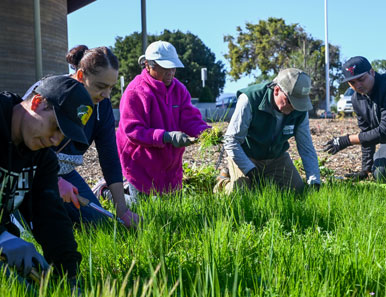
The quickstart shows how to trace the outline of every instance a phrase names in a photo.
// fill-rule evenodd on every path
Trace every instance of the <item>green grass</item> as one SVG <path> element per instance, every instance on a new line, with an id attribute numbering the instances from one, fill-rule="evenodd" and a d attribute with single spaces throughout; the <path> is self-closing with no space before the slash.
<path id="1" fill-rule="evenodd" d="M 185 191 L 156 200 L 141 201 L 135 210 L 144 217 L 143 228 L 129 232 L 119 225 L 106 225 L 96 229 L 77 229 L 75 234 L 83 259 L 80 269 L 85 284 L 83 296 L 372 296 L 386 296 L 386 215 L 386 191 L 384 187 L 369 183 L 355 184 L 341 182 L 325 184 L 319 192 L 310 191 L 298 196 L 290 192 L 280 192 L 273 185 L 266 188 L 261 192 L 251 191 L 229 195 L 215 195 L 206 190 L 200 191 L 200 184 Z M 32 292 L 15 280 L 15 276 L 10 277 L 0 276 L 0 296 L 33 296 Z M 69 296 L 69 289 L 65 281 L 51 278 L 47 285 L 35 289 L 38 296 Z"/>

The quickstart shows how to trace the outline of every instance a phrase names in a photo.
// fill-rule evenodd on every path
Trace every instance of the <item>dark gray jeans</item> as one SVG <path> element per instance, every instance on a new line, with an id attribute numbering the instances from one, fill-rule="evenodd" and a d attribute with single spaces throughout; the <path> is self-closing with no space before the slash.
<path id="1" fill-rule="evenodd" d="M 373 158 L 374 160 L 372 171 L 374 178 L 376 181 L 384 183 L 386 182 L 386 144 L 381 144 L 379 148 L 375 153 Z"/>

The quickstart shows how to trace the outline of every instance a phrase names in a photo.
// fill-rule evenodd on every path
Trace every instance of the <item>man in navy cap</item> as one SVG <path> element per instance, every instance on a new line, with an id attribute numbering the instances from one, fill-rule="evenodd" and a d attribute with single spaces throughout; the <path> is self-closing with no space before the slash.
<path id="1" fill-rule="evenodd" d="M 81 260 L 72 230 L 72 224 L 66 212 L 58 191 L 57 179 L 58 163 L 55 153 L 49 147 L 58 145 L 65 136 L 77 142 L 87 144 L 87 140 L 83 128 L 92 112 L 93 104 L 87 91 L 82 84 L 67 76 L 53 76 L 45 79 L 40 86 L 36 88 L 26 100 L 22 101 L 20 97 L 10 92 L 0 92 L 0 243 L 0 251 L 2 258 L 10 267 L 14 267 L 22 276 L 28 276 L 33 268 L 44 271 L 48 269 L 48 263 L 52 263 L 58 273 L 66 273 L 69 279 L 75 280 L 78 266 Z M 20 211 L 30 226 L 35 239 L 42 247 L 44 258 L 36 249 L 33 244 L 20 238 L 17 229 L 10 219 L 11 215 L 16 209 Z"/>
<path id="2" fill-rule="evenodd" d="M 371 65 L 367 59 L 361 56 L 357 56 L 351 58 L 343 64 L 342 69 L 344 77 L 341 83 L 348 82 L 351 88 L 355 91 L 351 98 L 354 110 L 357 115 L 358 125 L 361 131 L 359 134 L 343 136 L 334 138 L 326 143 L 325 149 L 328 153 L 335 154 L 349 146 L 360 144 L 362 149 L 362 171 L 346 174 L 346 177 L 362 180 L 367 178 L 369 173 L 373 173 L 374 178 L 378 181 L 385 181 L 386 175 L 386 109 L 386 74 L 379 74 L 372 69 Z M 377 144 L 381 144 L 377 152 L 375 150 Z"/>

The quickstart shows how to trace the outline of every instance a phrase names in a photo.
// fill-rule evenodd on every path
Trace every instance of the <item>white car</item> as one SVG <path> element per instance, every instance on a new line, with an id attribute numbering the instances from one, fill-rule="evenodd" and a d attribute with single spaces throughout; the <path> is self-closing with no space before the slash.
<path id="1" fill-rule="evenodd" d="M 339 100 L 337 103 L 337 111 L 339 112 L 343 112 L 347 114 L 353 113 L 354 112 L 352 104 L 351 97 L 353 95 L 354 91 L 352 88 L 348 88 L 345 92 L 345 93 L 341 95 Z"/>

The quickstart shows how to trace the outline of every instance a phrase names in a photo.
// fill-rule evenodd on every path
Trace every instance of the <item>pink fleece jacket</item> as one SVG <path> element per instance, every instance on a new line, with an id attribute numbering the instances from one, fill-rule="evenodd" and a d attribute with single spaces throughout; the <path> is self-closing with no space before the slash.
<path id="1" fill-rule="evenodd" d="M 144 68 L 141 74 L 136 76 L 126 89 L 120 103 L 120 121 L 116 135 L 118 150 L 124 177 L 140 191 L 149 194 L 153 189 L 159 193 L 172 191 L 182 186 L 182 158 L 185 148 L 175 148 L 171 144 L 163 144 L 163 134 L 167 131 L 181 131 L 196 138 L 201 132 L 209 127 L 202 119 L 200 111 L 191 104 L 191 97 L 185 86 L 175 78 L 168 88 L 160 81 L 153 79 Z"/>

